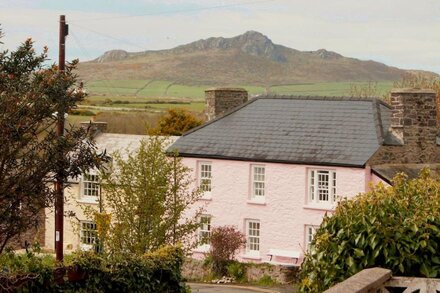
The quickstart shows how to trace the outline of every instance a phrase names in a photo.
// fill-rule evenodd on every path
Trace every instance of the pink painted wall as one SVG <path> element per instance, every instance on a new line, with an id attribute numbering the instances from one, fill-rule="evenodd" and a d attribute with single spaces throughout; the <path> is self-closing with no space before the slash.
<path id="1" fill-rule="evenodd" d="M 243 260 L 254 261 L 269 261 L 267 254 L 269 249 L 298 250 L 302 256 L 305 249 L 305 225 L 320 225 L 324 215 L 332 210 L 325 210 L 307 207 L 308 191 L 308 169 L 316 169 L 335 170 L 337 175 L 337 195 L 351 197 L 361 192 L 365 192 L 368 185 L 365 180 L 371 180 L 370 170 L 359 168 L 331 167 L 270 163 L 257 163 L 265 166 L 266 203 L 264 205 L 249 203 L 250 189 L 251 162 L 187 158 L 182 161 L 193 170 L 193 174 L 197 177 L 197 161 L 210 161 L 212 166 L 212 185 L 211 200 L 200 200 L 199 204 L 205 206 L 206 214 L 212 215 L 212 226 L 233 225 L 245 233 L 245 219 L 258 219 L 261 225 L 260 252 L 260 259 L 247 259 L 243 250 L 239 258 Z M 195 257 L 200 257 L 196 252 Z"/>

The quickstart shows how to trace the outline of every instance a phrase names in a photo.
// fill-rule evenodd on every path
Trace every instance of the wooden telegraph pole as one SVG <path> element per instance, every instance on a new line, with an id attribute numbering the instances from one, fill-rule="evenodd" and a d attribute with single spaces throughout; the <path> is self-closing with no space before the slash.
<path id="1" fill-rule="evenodd" d="M 56 195 L 55 196 L 55 242 L 56 260 L 62 262 L 63 260 L 63 244 L 64 222 L 64 190 L 62 174 L 63 170 L 59 170 L 56 177 L 55 188 Z M 63 75 L 65 68 L 65 40 L 68 33 L 68 26 L 65 20 L 65 15 L 60 15 L 59 32 L 59 72 Z M 65 119 L 63 111 L 59 111 L 57 114 L 57 122 L 56 132 L 59 137 L 64 136 L 64 123 Z"/>

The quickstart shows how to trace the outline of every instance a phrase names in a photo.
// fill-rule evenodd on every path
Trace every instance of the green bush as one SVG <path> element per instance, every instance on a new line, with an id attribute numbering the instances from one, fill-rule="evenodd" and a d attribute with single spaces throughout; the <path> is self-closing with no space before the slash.
<path id="1" fill-rule="evenodd" d="M 77 109 L 74 109 L 69 112 L 70 115 L 87 116 L 93 116 L 96 114 L 92 111 L 88 110 Z"/>
<path id="2" fill-rule="evenodd" d="M 228 265 L 227 268 L 228 274 L 230 277 L 234 277 L 237 282 L 241 282 L 245 281 L 246 270 L 246 266 L 242 263 L 235 261 L 234 261 Z"/>
<path id="3" fill-rule="evenodd" d="M 273 286 L 277 283 L 268 275 L 264 275 L 258 280 L 257 284 L 260 286 Z"/>
<path id="4" fill-rule="evenodd" d="M 91 252 L 76 252 L 66 265 L 58 269 L 62 275 L 67 271 L 64 284 L 56 284 L 54 274 L 55 267 L 53 259 L 49 260 L 28 254 L 24 255 L 6 254 L 0 255 L 0 270 L 5 273 L 0 273 L 0 283 L 10 282 L 13 287 L 13 281 L 26 276 L 26 281 L 14 286 L 12 291 L 47 292 L 153 292 L 186 292 L 186 286 L 182 283 L 181 270 L 183 259 L 183 250 L 179 247 L 164 247 L 154 252 L 139 256 L 132 255 L 118 256 L 111 256 L 101 255 Z"/>
<path id="5" fill-rule="evenodd" d="M 418 178 L 409 180 L 403 175 L 399 175 L 394 178 L 392 187 L 386 187 L 381 184 L 373 188 L 371 192 L 359 195 L 351 200 L 345 200 L 339 203 L 334 215 L 325 217 L 312 242 L 309 252 L 301 266 L 300 279 L 300 291 L 305 292 L 320 292 L 366 268 L 375 267 L 381 267 L 391 269 L 394 275 L 426 277 L 440 277 L 440 181 L 430 175 L 429 170 L 423 170 Z"/>

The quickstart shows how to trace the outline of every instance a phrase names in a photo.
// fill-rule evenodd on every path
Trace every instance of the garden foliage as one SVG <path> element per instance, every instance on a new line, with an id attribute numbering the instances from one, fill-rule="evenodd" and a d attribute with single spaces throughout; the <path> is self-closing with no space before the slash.
<path id="1" fill-rule="evenodd" d="M 181 269 L 183 258 L 182 248 L 169 246 L 161 248 L 154 252 L 142 255 L 120 256 L 111 256 L 89 252 L 79 252 L 75 254 L 67 261 L 65 267 L 56 267 L 53 258 L 47 257 L 42 258 L 31 254 L 17 255 L 11 253 L 0 255 L 0 291 L 21 292 L 142 292 L 186 292 L 185 286 L 182 282 Z"/>
<path id="2" fill-rule="evenodd" d="M 403 276 L 432 277 L 440 277 L 440 181 L 432 176 L 428 170 L 423 170 L 418 178 L 409 180 L 402 173 L 394 178 L 392 187 L 386 187 L 380 184 L 367 193 L 359 195 L 352 199 L 340 202 L 334 214 L 326 217 L 315 235 L 314 239 L 302 265 L 300 276 L 301 280 L 300 287 L 302 292 L 320 292 L 366 268 L 379 267 L 391 269 L 394 275 Z"/>
<path id="3" fill-rule="evenodd" d="M 52 205 L 55 195 L 53 185 L 47 183 L 57 180 L 64 182 L 69 178 L 75 178 L 86 170 L 100 166 L 105 156 L 96 154 L 96 148 L 93 142 L 87 139 L 86 129 L 71 126 L 66 127 L 63 137 L 56 134 L 56 123 L 64 123 L 66 117 L 61 114 L 75 110 L 76 104 L 84 100 L 85 95 L 75 73 L 77 60 L 66 65 L 64 72 L 60 72 L 55 65 L 47 66 L 47 48 L 40 54 L 36 53 L 32 40 L 28 39 L 14 51 L 0 51 L 0 165 L 0 253 L 23 233 L 40 225 L 44 220 L 41 210 Z"/>
<path id="4" fill-rule="evenodd" d="M 140 147 L 135 151 L 122 154 L 118 152 L 112 154 L 113 166 L 109 172 L 102 172 L 102 180 L 103 198 L 102 203 L 103 213 L 95 214 L 100 242 L 107 253 L 118 254 L 142 254 L 156 249 L 164 245 L 182 243 L 188 248 L 192 245 L 194 233 L 200 225 L 199 218 L 202 208 L 191 208 L 200 197 L 201 193 L 199 189 L 193 186 L 190 176 L 190 169 L 184 166 L 180 158 L 173 154 L 167 155 L 164 151 L 169 141 L 159 137 L 152 137 L 142 141 Z"/>
<path id="5" fill-rule="evenodd" d="M 245 235 L 234 227 L 232 226 L 213 227 L 210 238 L 210 250 L 208 256 L 209 261 L 212 267 L 213 272 L 217 275 L 222 276 L 226 275 L 228 272 L 228 265 L 234 261 L 236 253 L 242 248 L 243 248 L 246 243 Z"/>
<path id="6" fill-rule="evenodd" d="M 149 134 L 160 135 L 173 135 L 171 136 L 181 135 L 185 132 L 202 124 L 202 121 L 200 120 L 190 112 L 184 109 L 169 109 L 166 114 L 160 117 L 156 128 L 151 130 Z"/>

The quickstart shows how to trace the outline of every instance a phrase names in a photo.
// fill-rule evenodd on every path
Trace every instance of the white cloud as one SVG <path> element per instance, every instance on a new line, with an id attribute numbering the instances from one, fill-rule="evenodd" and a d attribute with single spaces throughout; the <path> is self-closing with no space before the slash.
<path id="1" fill-rule="evenodd" d="M 105 51 L 116 48 L 134 51 L 169 48 L 203 38 L 214 36 L 222 36 L 229 37 L 240 34 L 248 30 L 257 30 L 269 36 L 274 42 L 301 50 L 313 50 L 324 48 L 352 57 L 377 60 L 393 66 L 440 71 L 440 61 L 438 57 L 440 22 L 440 0 L 420 0 L 416 2 L 408 0 L 371 1 L 334 0 L 330 1 L 318 0 L 277 0 L 273 1 L 218 9 L 195 11 L 183 13 L 152 15 L 140 17 L 111 18 L 124 15 L 123 11 L 114 14 L 96 12 L 64 11 L 71 23 L 71 35 L 68 40 L 68 57 L 94 58 Z M 20 9 L 3 7 L 0 11 L 0 21 L 7 35 L 3 40 L 6 48 L 13 48 L 27 37 L 32 36 L 40 46 L 47 44 L 56 54 L 58 33 L 58 15 L 63 12 L 52 10 L 20 7 Z M 160 3 L 169 5 L 171 10 L 179 8 L 182 3 L 204 6 L 226 5 L 247 2 L 228 0 L 193 0 L 189 1 L 165 0 Z M 136 0 L 147 5 L 156 5 L 154 0 Z M 96 35 L 91 30 L 101 33 Z"/>

